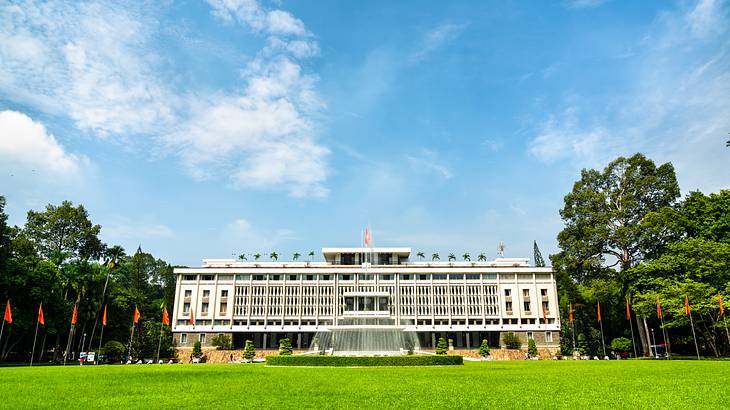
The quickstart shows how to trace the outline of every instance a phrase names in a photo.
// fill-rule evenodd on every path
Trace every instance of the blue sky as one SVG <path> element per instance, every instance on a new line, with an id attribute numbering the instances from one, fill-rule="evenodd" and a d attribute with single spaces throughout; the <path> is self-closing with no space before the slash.
<path id="1" fill-rule="evenodd" d="M 362 228 L 369 223 L 376 246 L 411 246 L 415 251 L 496 256 L 497 243 L 505 241 L 507 257 L 532 257 L 532 240 L 537 240 L 545 254 L 556 252 L 562 200 L 584 167 L 600 168 L 617 156 L 643 152 L 658 162 L 674 163 L 682 190 L 712 192 L 728 187 L 730 150 L 724 147 L 730 127 L 730 5 L 725 1 L 633 2 L 586 0 L 546 2 L 390 2 L 209 0 L 204 1 L 106 3 L 0 2 L 0 193 L 7 197 L 11 224 L 23 224 L 26 211 L 68 199 L 86 206 L 106 242 L 133 250 L 138 245 L 174 264 L 197 265 L 203 257 L 229 257 L 234 253 L 278 252 L 285 259 L 326 246 L 358 246 Z"/>

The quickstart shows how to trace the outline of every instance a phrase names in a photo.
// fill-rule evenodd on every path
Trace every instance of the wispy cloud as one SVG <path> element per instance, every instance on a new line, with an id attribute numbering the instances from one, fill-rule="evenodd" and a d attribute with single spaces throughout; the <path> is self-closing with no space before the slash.
<path id="1" fill-rule="evenodd" d="M 445 179 L 449 179 L 453 177 L 453 174 L 449 168 L 440 160 L 435 152 L 426 148 L 422 148 L 418 152 L 406 155 L 406 160 L 411 166 L 411 168 L 419 172 L 426 171 L 434 173 Z"/>
<path id="2" fill-rule="evenodd" d="M 445 23 L 435 27 L 427 32 L 426 32 L 417 48 L 411 53 L 410 58 L 411 62 L 417 62 L 423 60 L 430 54 L 454 40 L 468 27 L 468 24 L 461 24 Z"/>
<path id="3" fill-rule="evenodd" d="M 575 9 L 579 9 L 592 8 L 600 6 L 609 1 L 607 0 L 569 0 L 564 2 L 564 5 L 568 8 Z"/>

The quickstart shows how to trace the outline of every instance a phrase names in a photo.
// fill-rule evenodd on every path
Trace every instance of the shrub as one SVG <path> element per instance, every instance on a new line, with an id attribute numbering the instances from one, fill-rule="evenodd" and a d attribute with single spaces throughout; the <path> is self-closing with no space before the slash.
<path id="1" fill-rule="evenodd" d="M 105 355 L 107 361 L 111 362 L 115 362 L 120 360 L 124 354 L 125 348 L 123 344 L 117 341 L 111 340 L 106 343 L 103 348 L 101 353 Z"/>
<path id="2" fill-rule="evenodd" d="M 535 340 L 531 338 L 531 339 L 528 340 L 528 352 L 529 356 L 533 357 L 537 357 L 538 355 L 538 351 L 537 349 Z"/>
<path id="3" fill-rule="evenodd" d="M 415 355 L 393 356 L 333 356 L 311 355 L 288 356 L 274 355 L 266 356 L 266 364 L 270 366 L 329 366 L 336 367 L 359 366 L 363 367 L 378 366 L 423 366 L 446 365 L 463 365 L 463 357 L 456 355 Z"/>
<path id="4" fill-rule="evenodd" d="M 191 357 L 195 358 L 199 358 L 202 357 L 202 346 L 200 341 L 196 341 L 193 348 L 191 355 Z"/>
<path id="5" fill-rule="evenodd" d="M 481 343 L 479 350 L 479 355 L 484 358 L 485 358 L 490 355 L 490 348 L 486 339 L 483 339 Z"/>
<path id="6" fill-rule="evenodd" d="M 219 350 L 231 350 L 232 346 L 231 336 L 224 334 L 218 334 L 211 340 L 211 344 Z"/>
<path id="7" fill-rule="evenodd" d="M 508 332 L 503 335 L 503 342 L 506 348 L 509 349 L 520 349 L 522 345 L 521 346 L 521 341 L 517 335 L 516 335 L 512 332 Z"/>
<path id="8" fill-rule="evenodd" d="M 589 354 L 589 349 L 588 344 L 586 340 L 585 335 L 581 333 L 581 334 L 578 335 L 577 341 L 579 353 L 584 356 Z"/>
<path id="9" fill-rule="evenodd" d="M 255 348 L 253 342 L 250 340 L 246 340 L 243 355 L 244 359 L 250 362 L 254 359 L 255 355 Z"/>
<path id="10" fill-rule="evenodd" d="M 439 339 L 435 348 L 435 353 L 438 355 L 446 355 L 448 350 L 448 346 L 446 341 L 443 337 L 439 338 Z"/>
<path id="11" fill-rule="evenodd" d="M 619 337 L 612 340 L 610 347 L 611 350 L 618 353 L 627 353 L 632 350 L 633 346 L 631 340 L 624 337 Z"/>
<path id="12" fill-rule="evenodd" d="M 292 346 L 289 338 L 284 338 L 280 340 L 279 345 L 279 354 L 283 356 L 291 356 L 292 354 Z"/>

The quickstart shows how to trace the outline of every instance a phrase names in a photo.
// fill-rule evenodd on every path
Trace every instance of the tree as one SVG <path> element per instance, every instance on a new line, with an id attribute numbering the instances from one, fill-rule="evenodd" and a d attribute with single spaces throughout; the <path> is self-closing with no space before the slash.
<path id="1" fill-rule="evenodd" d="M 289 338 L 284 338 L 279 341 L 279 354 L 282 355 L 288 356 L 292 355 L 292 346 Z"/>
<path id="2" fill-rule="evenodd" d="M 432 256 L 432 261 L 440 260 L 440 257 L 438 253 L 433 253 Z"/>
<path id="3" fill-rule="evenodd" d="M 278 254 L 276 252 L 272 252 L 269 255 L 270 257 L 273 261 L 277 261 L 278 259 Z"/>
<path id="4" fill-rule="evenodd" d="M 421 260 L 423 260 L 425 257 L 424 252 L 420 251 L 418 252 L 417 252 L 416 256 Z"/>
<path id="5" fill-rule="evenodd" d="M 636 154 L 629 158 L 620 157 L 613 161 L 602 171 L 583 169 L 579 180 L 575 183 L 572 190 L 564 199 L 565 204 L 560 213 L 566 227 L 557 235 L 561 252 L 552 259 L 557 271 L 563 271 L 580 284 L 598 278 L 616 278 L 621 285 L 622 297 L 626 294 L 629 284 L 625 276 L 628 270 L 638 262 L 655 254 L 657 249 L 666 245 L 660 241 L 646 241 L 647 223 L 644 218 L 649 214 L 674 205 L 679 195 L 679 190 L 673 166 L 668 163 L 657 166 L 652 161 L 641 154 Z M 644 351 L 648 353 L 648 326 L 645 319 L 639 333 Z"/>
<path id="6" fill-rule="evenodd" d="M 464 261 L 470 261 L 470 254 L 467 252 L 465 252 L 462 256 Z"/>
<path id="7" fill-rule="evenodd" d="M 195 341 L 193 349 L 191 355 L 192 358 L 199 358 L 203 356 L 202 350 L 202 346 L 200 341 Z"/>
<path id="8" fill-rule="evenodd" d="M 293 261 L 298 261 L 299 257 L 300 259 L 301 254 L 297 252 L 296 251 L 293 255 Z"/>
<path id="9" fill-rule="evenodd" d="M 243 356 L 246 361 L 251 362 L 252 362 L 255 357 L 256 351 L 255 353 L 255 348 L 253 342 L 250 340 L 246 340 L 244 350 Z"/>
<path id="10" fill-rule="evenodd" d="M 253 255 L 256 262 L 257 261 L 260 259 L 261 255 L 260 253 L 257 253 Z"/>
<path id="11" fill-rule="evenodd" d="M 577 340 L 577 345 L 580 355 L 584 356 L 589 355 L 590 351 L 589 348 L 585 335 L 582 333 L 578 335 Z"/>
<path id="12" fill-rule="evenodd" d="M 228 350 L 232 349 L 232 343 L 231 336 L 226 334 L 219 334 L 213 337 L 211 341 L 211 345 L 215 346 L 219 350 Z"/>
<path id="13" fill-rule="evenodd" d="M 310 257 L 310 261 L 312 261 L 315 255 L 315 252 L 314 251 L 310 251 L 308 255 Z"/>
<path id="14" fill-rule="evenodd" d="M 483 358 L 485 358 L 490 355 L 490 348 L 487 340 L 485 338 L 481 343 L 479 350 L 479 355 Z"/>
<path id="15" fill-rule="evenodd" d="M 442 337 L 441 336 L 438 340 L 435 350 L 436 355 L 446 355 L 448 351 L 448 345 L 446 339 Z"/>
<path id="16" fill-rule="evenodd" d="M 7 262 L 11 254 L 11 230 L 7 223 L 8 216 L 4 210 L 6 203 L 5 197 L 0 194 L 0 271 L 5 272 L 6 270 Z"/>
<path id="17" fill-rule="evenodd" d="M 70 259 L 75 260 L 83 260 L 94 259 L 102 255 L 103 245 L 98 236 L 101 229 L 100 225 L 93 225 L 89 219 L 87 211 L 82 205 L 76 207 L 69 201 L 63 201 L 61 206 L 47 205 L 44 212 L 28 211 L 25 229 L 26 234 L 32 241 L 36 243 L 42 256 L 48 259 L 52 259 L 60 264 Z"/>
<path id="18" fill-rule="evenodd" d="M 105 355 L 105 360 L 108 362 L 115 362 L 120 361 L 126 350 L 124 345 L 116 340 L 111 340 L 105 343 L 101 353 Z"/>
<path id="19" fill-rule="evenodd" d="M 522 345 L 520 340 L 519 337 L 512 332 L 508 332 L 503 334 L 503 343 L 507 349 L 520 349 Z"/>
<path id="20" fill-rule="evenodd" d="M 245 253 L 240 253 L 242 254 L 238 255 L 238 259 L 241 261 L 247 261 L 247 258 Z"/>
<path id="21" fill-rule="evenodd" d="M 537 349 L 535 340 L 531 337 L 528 341 L 528 355 L 531 357 L 537 357 L 538 355 L 538 351 Z"/>
<path id="22" fill-rule="evenodd" d="M 451 252 L 448 256 L 448 261 L 451 262 L 455 261 L 456 260 L 456 256 L 452 253 Z"/>
<path id="23" fill-rule="evenodd" d="M 483 262 L 487 260 L 487 258 L 485 254 L 484 253 L 480 253 L 477 258 L 479 260 L 477 261 Z"/>
<path id="24" fill-rule="evenodd" d="M 611 350 L 622 355 L 626 355 L 633 349 L 632 342 L 628 338 L 622 337 L 617 337 L 612 340 L 610 346 Z"/>

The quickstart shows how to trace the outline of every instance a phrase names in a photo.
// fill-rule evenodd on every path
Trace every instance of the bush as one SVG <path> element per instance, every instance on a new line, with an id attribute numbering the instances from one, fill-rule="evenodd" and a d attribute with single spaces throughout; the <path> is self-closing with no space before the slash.
<path id="1" fill-rule="evenodd" d="M 486 339 L 483 339 L 481 343 L 479 350 L 479 355 L 484 358 L 485 358 L 490 355 L 490 348 Z"/>
<path id="2" fill-rule="evenodd" d="M 359 366 L 423 366 L 446 365 L 463 365 L 463 357 L 456 355 L 415 355 L 393 356 L 333 356 L 311 355 L 288 356 L 274 355 L 266 356 L 266 364 L 270 366 L 329 366 L 336 367 Z"/>
<path id="3" fill-rule="evenodd" d="M 117 341 L 111 340 L 106 343 L 103 348 L 101 353 L 105 355 L 106 361 L 111 362 L 116 362 L 120 360 L 124 354 L 125 348 L 123 344 Z"/>
<path id="4" fill-rule="evenodd" d="M 611 350 L 618 353 L 626 353 L 630 352 L 633 348 L 631 340 L 624 337 L 619 337 L 612 340 L 610 347 Z"/>
<path id="5" fill-rule="evenodd" d="M 250 362 L 254 359 L 255 355 L 255 350 L 253 342 L 250 340 L 246 340 L 243 355 L 244 359 Z"/>
<path id="6" fill-rule="evenodd" d="M 219 334 L 213 337 L 211 341 L 211 345 L 215 346 L 219 350 L 228 350 L 232 349 L 232 343 L 231 336 L 224 334 Z"/>
<path id="7" fill-rule="evenodd" d="M 508 332 L 503 335 L 503 342 L 506 348 L 509 349 L 520 349 L 522 345 L 521 346 L 521 341 L 517 335 L 516 335 L 512 332 Z"/>
<path id="8" fill-rule="evenodd" d="M 581 334 L 578 335 L 577 341 L 579 353 L 583 356 L 588 355 L 589 353 L 589 349 L 588 344 L 586 340 L 585 335 L 581 333 Z"/>
<path id="9" fill-rule="evenodd" d="M 196 341 L 193 348 L 191 355 L 191 357 L 195 358 L 199 358 L 202 357 L 202 348 L 201 343 L 200 341 Z"/>
<path id="10" fill-rule="evenodd" d="M 443 337 L 439 338 L 439 339 L 435 348 L 435 353 L 438 355 L 446 355 L 448 351 L 448 346 L 446 341 Z"/>
<path id="11" fill-rule="evenodd" d="M 535 340 L 531 338 L 531 339 L 528 340 L 528 355 L 531 357 L 537 357 L 538 355 L 538 351 L 537 349 Z"/>
<path id="12" fill-rule="evenodd" d="M 292 346 L 289 338 L 285 338 L 280 340 L 279 345 L 279 354 L 283 356 L 291 356 L 292 354 Z"/>

